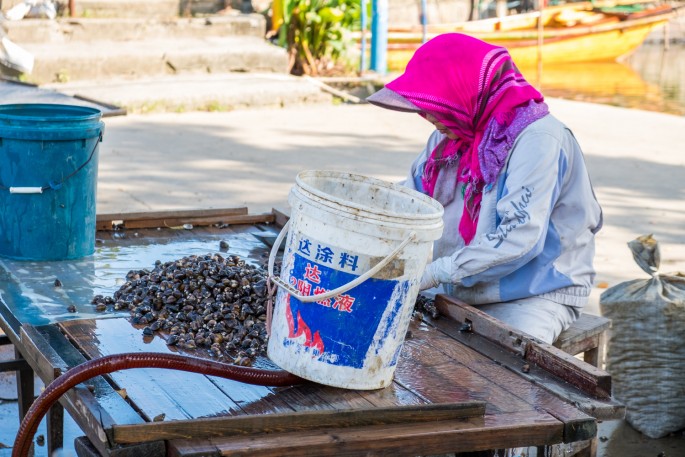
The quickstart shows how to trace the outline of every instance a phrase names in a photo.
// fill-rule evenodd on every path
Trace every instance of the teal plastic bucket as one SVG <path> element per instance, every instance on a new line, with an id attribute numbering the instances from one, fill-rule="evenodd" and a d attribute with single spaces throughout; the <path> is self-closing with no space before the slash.
<path id="1" fill-rule="evenodd" d="M 21 260 L 59 260 L 80 258 L 92 254 L 95 246 L 98 149 L 104 130 L 100 110 L 88 107 L 53 104 L 0 104 L 0 209 L 0 255 Z"/>

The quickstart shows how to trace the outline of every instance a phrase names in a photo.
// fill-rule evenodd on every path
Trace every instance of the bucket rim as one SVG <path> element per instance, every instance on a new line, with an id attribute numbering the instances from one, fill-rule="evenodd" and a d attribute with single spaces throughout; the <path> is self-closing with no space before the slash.
<path id="1" fill-rule="evenodd" d="M 300 188 L 320 198 L 345 207 L 350 207 L 368 214 L 397 219 L 410 220 L 414 223 L 432 223 L 438 220 L 442 222 L 444 207 L 436 200 L 415 190 L 402 186 L 402 185 L 363 175 L 353 173 L 330 170 L 304 170 L 297 174 L 296 183 Z M 351 201 L 322 191 L 303 181 L 306 177 L 314 175 L 346 179 L 351 181 L 364 182 L 395 191 L 417 200 L 428 207 L 432 208 L 434 212 L 429 214 L 411 213 L 404 213 L 376 208 Z"/>
<path id="2" fill-rule="evenodd" d="M 55 122 L 55 117 L 46 116 L 49 113 L 54 113 L 62 109 L 64 119 L 72 121 L 99 120 L 102 116 L 102 111 L 97 108 L 79 105 L 74 105 L 50 103 L 14 103 L 10 104 L 0 104 L 0 119 L 7 120 L 21 121 L 24 120 L 34 122 Z M 32 110 L 45 112 L 43 115 L 23 115 L 18 112 L 21 110 Z"/>

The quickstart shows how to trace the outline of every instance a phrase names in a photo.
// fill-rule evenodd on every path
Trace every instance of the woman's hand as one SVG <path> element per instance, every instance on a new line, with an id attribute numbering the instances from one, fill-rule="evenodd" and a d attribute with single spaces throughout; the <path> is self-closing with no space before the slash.
<path id="1" fill-rule="evenodd" d="M 420 284 L 420 291 L 433 288 L 439 286 L 440 282 L 435 275 L 434 270 L 436 266 L 432 263 L 427 265 L 423 273 Z"/>

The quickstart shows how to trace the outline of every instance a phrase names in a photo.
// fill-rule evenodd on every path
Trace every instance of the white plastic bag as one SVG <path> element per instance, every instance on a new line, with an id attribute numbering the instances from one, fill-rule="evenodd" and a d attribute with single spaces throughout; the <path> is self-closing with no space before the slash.
<path id="1" fill-rule="evenodd" d="M 24 2 L 17 4 L 4 13 L 5 19 L 12 21 L 17 21 L 23 19 L 30 10 L 31 6 L 29 3 Z"/>
<path id="2" fill-rule="evenodd" d="M 26 15 L 27 18 L 40 18 L 55 19 L 56 15 L 56 9 L 55 5 L 52 0 L 26 0 L 32 5 L 29 11 Z"/>
<path id="3" fill-rule="evenodd" d="M 18 21 L 26 17 L 29 18 L 40 18 L 55 19 L 56 15 L 56 10 L 55 5 L 52 0 L 25 0 L 25 1 L 14 6 L 5 13 L 6 18 L 11 21 Z"/>
<path id="4" fill-rule="evenodd" d="M 613 396 L 626 405 L 626 420 L 637 430 L 652 438 L 659 438 L 685 427 L 685 273 L 658 274 L 659 250 L 657 242 L 650 234 L 638 238 L 628 244 L 638 265 L 652 278 L 624 282 L 605 291 L 600 298 L 600 313 L 612 320 L 611 337 L 608 344 L 607 361 L 607 370 L 613 377 Z"/>
<path id="5" fill-rule="evenodd" d="M 30 53 L 14 43 L 6 36 L 0 36 L 0 73 L 2 73 L 1 67 L 5 67 L 11 71 L 29 74 L 31 73 L 34 65 L 34 56 Z M 1 31 L 0 35 L 3 35 Z"/>

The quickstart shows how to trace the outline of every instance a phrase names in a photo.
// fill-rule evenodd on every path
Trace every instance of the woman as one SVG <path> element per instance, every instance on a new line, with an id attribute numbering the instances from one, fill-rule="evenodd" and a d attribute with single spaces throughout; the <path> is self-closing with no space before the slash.
<path id="1" fill-rule="evenodd" d="M 594 236 L 602 225 L 602 212 L 593 192 L 580 147 L 570 131 L 549 113 L 542 95 L 523 78 L 506 50 L 465 35 L 443 34 L 426 43 L 416 51 L 402 75 L 368 98 L 369 102 L 385 108 L 417 113 L 437 127 L 423 152 L 413 164 L 406 185 L 437 199 L 445 208 L 443 237 L 434 245 L 433 261 L 427 266 L 421 282 L 421 290 L 442 286 L 444 291 L 533 336 L 550 343 L 578 317 L 589 296 L 593 279 Z"/>

